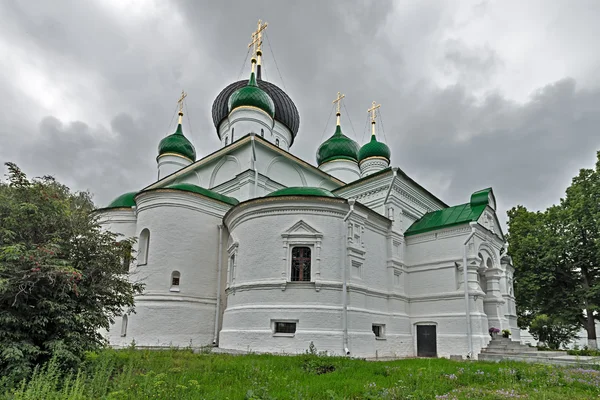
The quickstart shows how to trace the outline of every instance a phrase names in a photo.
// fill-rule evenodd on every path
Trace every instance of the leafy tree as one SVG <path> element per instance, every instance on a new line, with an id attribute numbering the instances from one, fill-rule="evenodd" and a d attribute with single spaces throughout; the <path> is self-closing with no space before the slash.
<path id="1" fill-rule="evenodd" d="M 552 349 L 559 349 L 561 346 L 566 345 L 574 339 L 577 338 L 578 328 L 572 324 L 564 321 L 559 318 L 549 316 L 544 314 L 541 314 L 532 319 L 529 331 L 535 339 L 544 342 Z"/>
<path id="2" fill-rule="evenodd" d="M 75 193 L 48 176 L 31 180 L 14 164 L 8 163 L 8 182 L 0 182 L 0 376 L 10 374 L 17 378 L 24 376 L 36 365 L 54 357 L 65 367 L 74 367 L 80 362 L 85 351 L 92 350 L 106 344 L 98 329 L 109 328 L 115 317 L 134 307 L 134 295 L 141 292 L 142 284 L 130 283 L 123 271 L 123 259 L 130 248 L 131 241 L 118 242 L 115 234 L 102 231 L 91 213 L 94 207 L 88 193 Z"/>
<path id="3" fill-rule="evenodd" d="M 595 169 L 582 169 L 572 182 L 560 204 L 553 206 L 542 212 L 532 212 L 521 206 L 515 207 L 508 212 L 509 220 L 509 236 L 510 252 L 515 264 L 515 292 L 520 328 L 528 328 L 535 317 L 542 314 L 567 324 L 585 328 L 588 333 L 588 345 L 592 348 L 596 348 L 596 338 L 595 321 L 598 317 L 597 309 L 600 304 L 600 151 Z"/>

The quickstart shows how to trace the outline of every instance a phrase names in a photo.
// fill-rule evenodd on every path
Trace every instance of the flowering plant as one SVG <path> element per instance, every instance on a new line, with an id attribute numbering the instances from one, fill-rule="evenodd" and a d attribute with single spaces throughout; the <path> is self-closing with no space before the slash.
<path id="1" fill-rule="evenodd" d="M 500 332 L 500 328 L 490 327 L 488 331 L 489 331 L 490 336 L 494 337 L 494 336 Z"/>

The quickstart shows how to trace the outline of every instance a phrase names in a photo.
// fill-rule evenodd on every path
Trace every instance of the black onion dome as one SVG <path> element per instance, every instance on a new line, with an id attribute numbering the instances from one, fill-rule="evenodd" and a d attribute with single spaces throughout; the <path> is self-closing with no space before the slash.
<path id="1" fill-rule="evenodd" d="M 297 134 L 299 127 L 299 114 L 295 105 L 288 95 L 281 89 L 277 86 L 267 81 L 257 79 L 258 86 L 266 92 L 272 99 L 275 105 L 275 114 L 274 119 L 280 122 L 292 132 L 292 143 Z M 212 116 L 214 125 L 218 132 L 219 125 L 228 115 L 228 101 L 230 96 L 237 90 L 248 85 L 248 80 L 240 80 L 229 85 L 221 91 L 214 101 L 212 108 Z"/>

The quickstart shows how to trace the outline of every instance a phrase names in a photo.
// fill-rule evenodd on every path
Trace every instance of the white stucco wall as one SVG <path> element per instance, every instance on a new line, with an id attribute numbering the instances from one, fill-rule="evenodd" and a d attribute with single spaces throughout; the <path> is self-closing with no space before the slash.
<path id="1" fill-rule="evenodd" d="M 393 269 L 388 268 L 389 251 L 387 245 L 390 222 L 360 207 L 349 219 L 352 227 L 347 231 L 343 218 L 350 208 L 344 201 L 319 198 L 306 200 L 278 198 L 267 201 L 258 200 L 233 211 L 226 219 L 235 247 L 235 275 L 229 274 L 228 289 L 228 304 L 225 312 L 220 341 L 220 347 L 261 352 L 271 351 L 294 353 L 304 352 L 312 341 L 318 349 L 337 354 L 343 354 L 342 296 L 343 268 L 347 270 L 348 292 L 348 324 L 349 348 L 352 355 L 367 357 L 413 355 L 413 346 L 407 309 L 407 300 L 400 288 L 393 285 Z M 295 245 L 304 244 L 312 248 L 312 282 L 289 282 L 291 249 Z M 277 320 L 297 322 L 297 332 L 292 336 L 274 335 L 272 323 Z M 372 329 L 374 323 L 385 325 L 385 339 L 375 339 Z"/>
<path id="2" fill-rule="evenodd" d="M 188 159 L 179 155 L 173 154 L 164 154 L 157 158 L 158 176 L 159 180 L 187 166 L 193 163 Z"/>
<path id="3" fill-rule="evenodd" d="M 134 340 L 138 346 L 192 346 L 209 345 L 213 342 L 217 283 L 218 229 L 222 216 L 230 208 L 226 204 L 191 193 L 171 190 L 158 190 L 141 194 L 137 198 L 137 236 L 146 228 L 150 233 L 147 263 L 133 268 L 130 274 L 131 279 L 143 282 L 146 286 L 143 295 L 136 297 L 135 314 L 129 315 L 126 336 L 121 336 L 120 327 L 111 333 L 111 343 L 118 346 L 127 345 Z M 171 275 L 174 271 L 180 272 L 180 286 L 171 287 Z M 144 244 L 140 240 L 138 247 Z M 120 326 L 121 320 L 115 325 Z"/>
<path id="4" fill-rule="evenodd" d="M 289 151 L 292 141 L 292 135 L 290 130 L 278 121 L 271 118 L 268 114 L 263 111 L 253 107 L 238 107 L 230 113 L 228 117 L 223 121 L 219 127 L 219 133 L 221 138 L 222 146 L 227 146 L 238 140 L 248 134 L 253 133 L 259 136 L 285 150 Z"/>
<path id="5" fill-rule="evenodd" d="M 474 228 L 475 235 L 467 247 L 468 279 L 473 351 L 475 356 L 490 340 L 488 329 L 492 326 L 502 329 L 516 330 L 516 317 L 505 307 L 507 300 L 514 301 L 514 297 L 507 292 L 507 286 L 499 283 L 505 279 L 506 265 L 501 264 L 499 252 L 503 244 L 502 239 L 475 223 L 410 236 L 406 238 L 407 290 L 410 297 L 410 315 L 414 324 L 430 322 L 438 326 L 438 353 L 443 356 L 468 353 L 468 344 L 466 332 L 466 307 L 464 299 L 463 270 L 463 252 L 464 242 Z"/>
<path id="6" fill-rule="evenodd" d="M 353 182 L 361 177 L 360 169 L 357 162 L 352 161 L 348 160 L 341 159 L 339 160 L 334 160 L 321 164 L 318 168 L 337 178 L 346 183 Z"/>

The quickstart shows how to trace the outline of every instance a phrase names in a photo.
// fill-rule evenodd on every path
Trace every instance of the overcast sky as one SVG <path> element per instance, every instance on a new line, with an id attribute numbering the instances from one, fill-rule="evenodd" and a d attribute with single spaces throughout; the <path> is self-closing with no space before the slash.
<path id="1" fill-rule="evenodd" d="M 97 205 L 104 205 L 123 192 L 139 189 L 151 183 L 156 176 L 157 145 L 161 138 L 175 129 L 170 123 L 182 88 L 188 93 L 184 131 L 194 144 L 199 158 L 216 150 L 219 144 L 211 118 L 212 101 L 224 86 L 249 74 L 249 61 L 244 62 L 250 35 L 260 17 L 269 23 L 264 46 L 264 77 L 285 89 L 300 110 L 300 130 L 291 152 L 314 164 L 317 145 L 334 132 L 333 117 L 325 129 L 337 91 L 347 94 L 341 123 L 345 133 L 362 144 L 366 139 L 366 111 L 374 99 L 381 104 L 384 138 L 392 150 L 392 163 L 449 204 L 465 203 L 473 191 L 492 185 L 498 201 L 500 219 L 505 220 L 505 211 L 518 203 L 537 210 L 557 202 L 580 167 L 592 167 L 600 144 L 600 52 L 596 43 L 600 33 L 600 4 L 597 0 L 435 1 L 242 1 L 60 0 L 31 2 L 4 0 L 0 2 L 0 94 L 0 162 L 15 161 L 30 177 L 50 174 L 74 189 L 92 191 Z"/>

